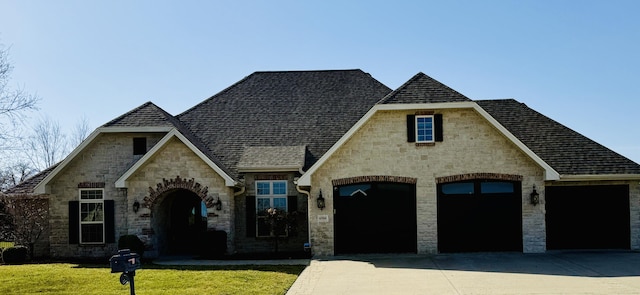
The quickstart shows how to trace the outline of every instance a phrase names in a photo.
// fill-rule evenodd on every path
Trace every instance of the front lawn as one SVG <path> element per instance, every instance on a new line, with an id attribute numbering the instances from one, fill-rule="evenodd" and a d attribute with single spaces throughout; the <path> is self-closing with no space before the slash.
<path id="1" fill-rule="evenodd" d="M 164 266 L 149 264 L 143 264 L 141 270 L 136 271 L 135 282 L 136 295 L 154 294 L 285 294 L 305 267 L 303 266 Z M 63 263 L 47 264 L 0 265 L 0 294 L 129 294 L 129 285 L 122 286 L 119 281 L 120 273 L 112 274 L 108 265 L 73 264 Z"/>

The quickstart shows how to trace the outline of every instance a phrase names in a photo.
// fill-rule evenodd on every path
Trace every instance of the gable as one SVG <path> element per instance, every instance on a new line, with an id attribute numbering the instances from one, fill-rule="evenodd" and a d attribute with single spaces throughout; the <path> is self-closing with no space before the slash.
<path id="1" fill-rule="evenodd" d="M 173 129 L 157 144 L 128 170 L 116 181 L 116 187 L 127 187 L 127 180 L 135 174 L 139 170 L 149 163 L 160 153 L 165 150 L 168 145 L 174 145 L 178 141 L 180 142 L 207 166 L 218 174 L 224 181 L 225 185 L 230 187 L 237 185 L 237 181 L 229 175 L 221 168 L 188 140 L 185 136 L 175 129 Z M 168 158 L 166 165 L 172 165 L 173 161 Z"/>
<path id="2" fill-rule="evenodd" d="M 451 103 L 408 104 L 395 104 L 385 105 L 381 104 L 377 105 L 371 110 L 356 124 L 315 164 L 302 175 L 298 181 L 299 186 L 310 186 L 313 174 L 341 148 L 345 144 L 354 136 L 379 112 L 396 111 L 436 110 L 445 110 L 462 109 L 471 110 L 477 114 L 480 118 L 510 142 L 536 164 L 544 170 L 545 180 L 559 180 L 559 174 L 518 139 L 474 102 L 453 102 Z M 405 135 L 405 128 L 401 128 L 395 132 Z M 456 130 L 448 131 L 455 134 Z"/>

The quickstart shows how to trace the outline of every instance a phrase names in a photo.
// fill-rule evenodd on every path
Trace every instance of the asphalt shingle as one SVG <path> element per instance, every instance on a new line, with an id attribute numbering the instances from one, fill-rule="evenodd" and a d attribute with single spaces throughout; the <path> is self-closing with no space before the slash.
<path id="1" fill-rule="evenodd" d="M 543 160 L 562 175 L 586 175 L 609 174 L 640 174 L 640 165 L 594 141 L 530 108 L 524 104 L 512 99 L 503 100 L 482 100 L 476 101 L 479 105 Z"/>
<path id="2" fill-rule="evenodd" d="M 305 169 L 312 165 L 382 97 L 391 90 L 362 70 L 334 70 L 332 71 L 304 71 L 256 72 L 219 93 L 177 116 L 177 118 L 190 128 L 221 161 L 232 171 L 237 173 L 237 164 L 246 146 L 296 146 L 305 145 L 307 149 Z"/>
<path id="3" fill-rule="evenodd" d="M 381 104 L 396 104 L 419 103 L 432 103 L 455 102 L 460 102 L 471 101 L 470 99 L 436 80 L 420 72 L 414 76 L 396 90 L 390 93 L 378 102 Z"/>

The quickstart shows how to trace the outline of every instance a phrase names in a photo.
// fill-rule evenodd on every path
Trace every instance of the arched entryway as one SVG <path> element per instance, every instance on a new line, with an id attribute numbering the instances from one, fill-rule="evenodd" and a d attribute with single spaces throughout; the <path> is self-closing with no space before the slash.
<path id="1" fill-rule="evenodd" d="M 154 208 L 153 219 L 153 224 L 154 230 L 157 234 L 157 238 L 158 248 L 161 255 L 181 255 L 198 254 L 199 250 L 200 240 L 207 229 L 207 210 L 205 204 L 197 194 L 189 190 L 183 189 L 174 189 L 164 193 L 160 201 Z"/>

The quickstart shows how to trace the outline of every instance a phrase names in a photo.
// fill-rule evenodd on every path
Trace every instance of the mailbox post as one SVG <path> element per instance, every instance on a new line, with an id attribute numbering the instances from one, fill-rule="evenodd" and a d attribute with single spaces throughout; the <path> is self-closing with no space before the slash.
<path id="1" fill-rule="evenodd" d="M 111 272 L 116 273 L 121 272 L 120 281 L 122 285 L 130 283 L 130 294 L 135 295 L 135 288 L 134 283 L 135 271 L 141 268 L 140 255 L 136 253 L 131 253 L 129 249 L 123 249 L 118 251 L 118 254 L 114 255 L 110 258 Z"/>

